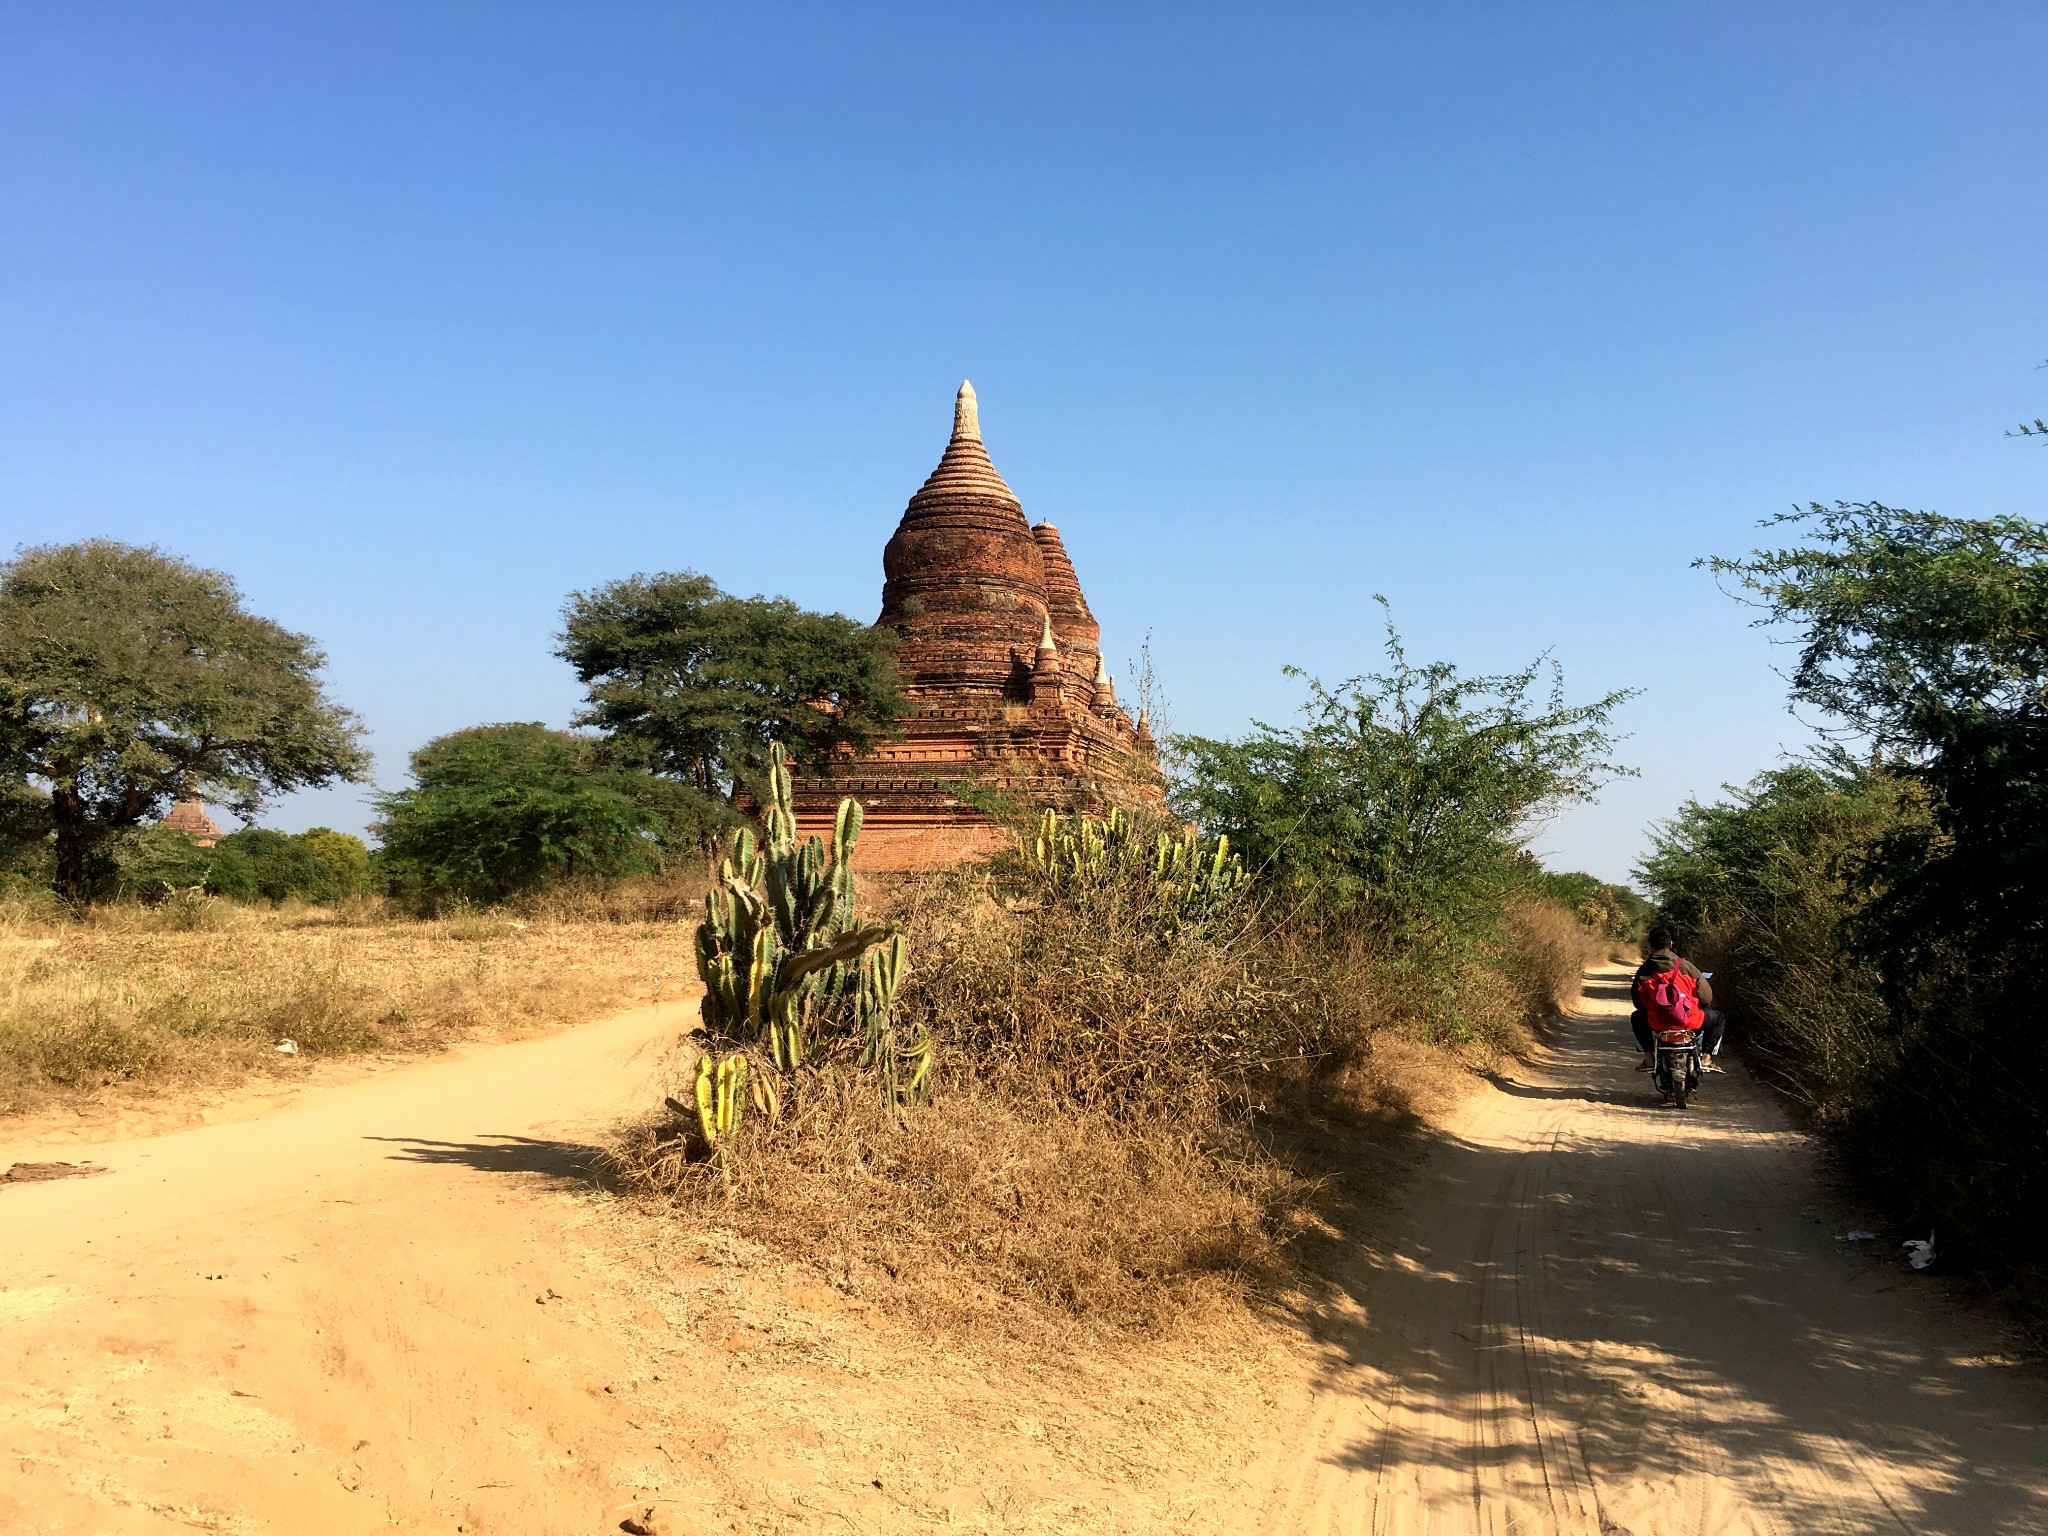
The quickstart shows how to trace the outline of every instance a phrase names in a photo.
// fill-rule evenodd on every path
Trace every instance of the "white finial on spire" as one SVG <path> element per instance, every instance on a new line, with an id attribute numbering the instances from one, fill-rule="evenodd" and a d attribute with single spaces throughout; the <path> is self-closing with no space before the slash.
<path id="1" fill-rule="evenodd" d="M 1098 653 L 1098 667 L 1095 681 L 1098 686 L 1109 685 L 1113 686 L 1111 676 L 1104 657 Z"/>
<path id="2" fill-rule="evenodd" d="M 955 417 L 953 436 L 956 440 L 963 438 L 980 442 L 977 399 L 970 381 L 963 381 L 956 396 Z"/>
<path id="3" fill-rule="evenodd" d="M 1048 613 L 1044 620 L 1042 635 L 1038 646 L 1039 652 L 1054 652 L 1058 649 Z"/>

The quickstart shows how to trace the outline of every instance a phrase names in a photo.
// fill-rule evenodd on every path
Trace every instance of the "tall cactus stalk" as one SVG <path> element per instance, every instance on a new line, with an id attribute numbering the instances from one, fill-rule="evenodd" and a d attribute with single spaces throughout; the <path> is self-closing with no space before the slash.
<path id="1" fill-rule="evenodd" d="M 916 1042 L 900 1042 L 893 1028 L 889 1010 L 907 962 L 904 941 L 884 926 L 860 923 L 851 864 L 864 818 L 860 804 L 849 796 L 838 805 L 830 844 L 815 836 L 798 841 L 788 760 L 779 744 L 771 747 L 761 836 L 742 828 L 720 865 L 718 888 L 709 893 L 696 937 L 697 964 L 705 987 L 702 1018 L 711 1036 L 765 1047 L 770 1062 L 784 1073 L 812 1063 L 833 1043 L 844 1038 L 857 1048 L 863 1065 L 879 1071 L 891 1102 L 921 1090 L 929 1076 L 931 1041 L 921 1031 Z M 898 1090 L 901 1065 L 912 1065 L 910 1087 Z"/>

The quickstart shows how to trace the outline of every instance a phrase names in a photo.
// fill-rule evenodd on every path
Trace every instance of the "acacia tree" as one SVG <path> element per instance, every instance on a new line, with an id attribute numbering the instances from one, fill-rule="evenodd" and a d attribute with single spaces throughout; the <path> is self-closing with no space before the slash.
<path id="1" fill-rule="evenodd" d="M 1604 760 L 1614 741 L 1610 721 L 1626 690 L 1577 706 L 1566 702 L 1553 666 L 1548 691 L 1538 691 L 1545 662 L 1502 676 L 1462 677 L 1451 663 L 1412 664 L 1389 625 L 1387 669 L 1328 686 L 1311 678 L 1302 724 L 1292 728 L 1261 724 L 1239 740 L 1177 737 L 1180 771 L 1173 798 L 1177 809 L 1212 832 L 1226 833 L 1249 865 L 1266 870 L 1305 905 L 1374 931 L 1420 983 L 1448 985 L 1459 965 L 1493 934 L 1504 897 L 1528 878 L 1520 849 L 1530 826 L 1547 811 L 1587 797 L 1604 777 L 1624 771 Z"/>
<path id="2" fill-rule="evenodd" d="M 0 570 L 0 777 L 14 816 L 54 843 L 56 889 L 72 902 L 91 899 L 109 838 L 163 813 L 179 793 L 192 793 L 248 818 L 276 793 L 365 777 L 368 765 L 355 716 L 326 698 L 318 676 L 326 659 L 308 638 L 247 611 L 232 579 L 159 550 L 97 540 L 24 549 Z"/>
<path id="3" fill-rule="evenodd" d="M 599 728 L 625 760 L 679 780 L 701 794 L 729 802 L 765 762 L 770 742 L 780 742 L 798 766 L 817 765 L 841 747 L 863 752 L 890 735 L 905 706 L 892 657 L 893 633 L 840 616 L 810 612 L 783 598 L 733 598 L 704 576 L 687 571 L 629 577 L 568 598 L 558 652 L 588 689 L 588 703 L 574 724 Z"/>
<path id="4" fill-rule="evenodd" d="M 2043 1032 L 2039 979 L 2048 968 L 2048 524 L 2011 515 L 1975 520 L 1869 504 L 1836 503 L 1775 520 L 1799 527 L 1805 543 L 1707 563 L 1763 608 L 1763 621 L 1800 630 L 1791 694 L 1870 747 L 1877 767 L 1918 787 L 1926 812 L 1895 827 L 1868 853 L 1838 912 L 1855 959 L 1880 981 L 1884 1008 L 1867 1010 L 1862 1024 L 1883 1067 L 1858 1083 L 1845 1120 L 1857 1162 L 1891 1197 L 1965 1242 L 2018 1262 L 2042 1262 L 2048 1251 L 2034 1218 L 2048 1195 L 2048 1035 Z"/>

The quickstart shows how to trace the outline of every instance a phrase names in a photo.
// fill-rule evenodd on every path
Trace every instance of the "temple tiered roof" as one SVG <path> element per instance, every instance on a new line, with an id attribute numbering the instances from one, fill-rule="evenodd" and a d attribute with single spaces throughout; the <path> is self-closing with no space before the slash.
<path id="1" fill-rule="evenodd" d="M 975 391 L 964 382 L 956 397 L 952 435 L 937 467 L 911 499 L 885 552 L 881 624 L 897 632 L 896 662 L 912 707 L 899 740 L 797 785 L 798 819 L 811 827 L 827 824 L 840 794 L 854 794 L 868 811 L 862 862 L 881 869 L 939 862 L 1003 846 L 1002 830 L 954 793 L 969 784 L 1027 803 L 1098 809 L 1123 801 L 1159 803 L 1156 761 L 1150 735 L 1118 705 L 1101 650 L 1099 630 L 1056 527 L 1028 524 L 1017 496 L 996 470 L 982 442 Z"/>
<path id="2" fill-rule="evenodd" d="M 196 796 L 185 795 L 178 798 L 162 823 L 166 828 L 183 833 L 200 847 L 212 847 L 224 835 Z"/>

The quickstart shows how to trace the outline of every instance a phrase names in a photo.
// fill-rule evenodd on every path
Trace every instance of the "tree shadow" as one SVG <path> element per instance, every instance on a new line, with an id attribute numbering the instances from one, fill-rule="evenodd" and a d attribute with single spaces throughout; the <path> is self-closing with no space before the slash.
<path id="1" fill-rule="evenodd" d="M 536 1175 L 555 1182 L 611 1187 L 608 1162 L 602 1149 L 590 1144 L 507 1135 L 488 1135 L 474 1141 L 460 1142 L 396 1136 L 373 1136 L 365 1139 L 397 1145 L 392 1159 L 429 1164 L 465 1166 L 486 1173 Z"/>
<path id="2" fill-rule="evenodd" d="M 1837 1248 L 1835 1212 L 1815 1153 L 1759 1085 L 1719 1080 L 1707 1111 L 1678 1113 L 1618 1080 L 1611 1015 L 1572 1020 L 1522 1083 L 1495 1078 L 1493 1088 L 1527 1107 L 1481 1119 L 1483 1137 L 1421 1131 L 1427 1161 L 1404 1201 L 1388 1205 L 1382 1167 L 1338 1173 L 1319 1212 L 1328 1225 L 1310 1253 L 1323 1288 L 1298 1299 L 1295 1321 L 1322 1356 L 1331 1389 L 1362 1404 L 1348 1431 L 1302 1453 L 1321 1465 L 1298 1496 L 1351 1508 L 1361 1526 L 1409 1529 L 1578 1528 L 1581 1497 L 1597 1505 L 1600 1529 L 1659 1529 L 1697 1501 L 1732 1529 L 2003 1533 L 2039 1529 L 2048 1500 L 2048 1397 L 2038 1380 L 2015 1372 L 1895 1262 Z"/>
<path id="3" fill-rule="evenodd" d="M 1676 1112 L 1662 1104 L 1658 1095 L 1649 1085 L 1649 1073 L 1639 1074 L 1637 1088 L 1593 1086 L 1542 1086 L 1521 1082 L 1496 1073 L 1487 1073 L 1487 1080 L 1499 1091 L 1514 1098 L 1569 1101 L 1607 1105 L 1626 1110 L 1667 1114 Z"/>

